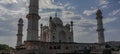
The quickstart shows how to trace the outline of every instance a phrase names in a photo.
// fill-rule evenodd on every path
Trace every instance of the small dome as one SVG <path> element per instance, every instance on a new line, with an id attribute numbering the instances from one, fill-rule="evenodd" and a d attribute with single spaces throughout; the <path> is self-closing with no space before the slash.
<path id="1" fill-rule="evenodd" d="M 66 24 L 66 27 L 70 27 L 70 24 Z"/>
<path id="2" fill-rule="evenodd" d="M 43 26 L 43 28 L 42 26 L 43 30 L 48 29 L 48 26 Z"/>
<path id="3" fill-rule="evenodd" d="M 61 19 L 57 17 L 56 17 L 52 19 L 52 22 L 56 24 L 57 25 L 63 25 L 63 23 Z"/>
<path id="4" fill-rule="evenodd" d="M 23 23 L 23 19 L 21 17 L 19 20 L 19 23 Z"/>

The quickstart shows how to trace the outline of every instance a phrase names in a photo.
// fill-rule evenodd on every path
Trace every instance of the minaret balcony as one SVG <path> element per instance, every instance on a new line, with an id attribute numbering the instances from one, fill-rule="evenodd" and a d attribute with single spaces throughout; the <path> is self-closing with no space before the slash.
<path id="1" fill-rule="evenodd" d="M 95 30 L 99 32 L 100 31 L 104 31 L 104 29 L 103 28 Z"/>
<path id="2" fill-rule="evenodd" d="M 17 36 L 23 36 L 23 34 L 17 34 Z"/>
<path id="3" fill-rule="evenodd" d="M 23 24 L 18 24 L 18 26 L 23 26 Z"/>
<path id="4" fill-rule="evenodd" d="M 40 18 L 41 17 L 37 14 L 33 14 L 35 13 L 31 14 L 28 14 L 26 17 L 26 18 L 31 19 L 35 19 L 39 20 Z"/>

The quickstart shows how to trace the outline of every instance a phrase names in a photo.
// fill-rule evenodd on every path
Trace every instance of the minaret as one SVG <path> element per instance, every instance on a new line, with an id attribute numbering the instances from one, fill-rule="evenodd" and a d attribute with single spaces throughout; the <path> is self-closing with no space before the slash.
<path id="1" fill-rule="evenodd" d="M 29 10 L 29 14 L 25 17 L 28 19 L 28 23 L 27 34 L 27 41 L 38 41 L 39 38 L 38 33 L 38 24 L 40 17 L 38 13 L 39 9 L 38 11 L 39 7 L 39 0 L 30 0 Z"/>
<path id="2" fill-rule="evenodd" d="M 52 27 L 52 17 L 50 15 L 49 22 L 49 29 L 53 28 Z"/>
<path id="3" fill-rule="evenodd" d="M 71 29 L 72 41 L 72 43 L 74 38 L 73 37 L 73 21 L 71 21 Z"/>
<path id="4" fill-rule="evenodd" d="M 96 14 L 97 18 L 96 16 L 97 22 L 97 26 L 98 38 L 98 43 L 104 43 L 105 42 L 104 37 L 104 31 L 102 18 L 103 18 L 101 10 L 98 9 Z"/>
<path id="5" fill-rule="evenodd" d="M 22 35 L 23 27 L 23 19 L 21 17 L 18 22 L 18 27 L 17 40 L 17 45 L 16 46 L 18 47 L 22 45 L 22 39 L 23 33 Z"/>
<path id="6" fill-rule="evenodd" d="M 49 18 L 49 42 L 52 42 L 53 41 L 52 37 L 53 39 L 53 25 L 52 21 L 53 19 L 51 15 Z"/>
<path id="7" fill-rule="evenodd" d="M 42 39 L 43 35 L 42 32 L 43 34 L 43 25 L 42 23 L 40 28 L 41 30 L 40 36 L 40 40 L 43 41 Z"/>
<path id="8" fill-rule="evenodd" d="M 73 21 L 71 21 L 71 32 L 73 32 Z"/>

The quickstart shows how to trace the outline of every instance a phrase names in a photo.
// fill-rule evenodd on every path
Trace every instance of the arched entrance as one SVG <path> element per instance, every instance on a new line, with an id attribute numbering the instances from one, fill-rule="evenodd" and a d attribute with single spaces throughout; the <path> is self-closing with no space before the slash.
<path id="1" fill-rule="evenodd" d="M 66 35 L 65 31 L 60 31 L 59 34 L 59 42 L 66 42 Z"/>

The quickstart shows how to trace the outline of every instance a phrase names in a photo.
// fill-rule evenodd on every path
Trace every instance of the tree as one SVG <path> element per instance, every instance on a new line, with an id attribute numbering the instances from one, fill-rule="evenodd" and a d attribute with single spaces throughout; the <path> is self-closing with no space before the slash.
<path id="1" fill-rule="evenodd" d="M 103 52 L 103 54 L 112 54 L 112 53 L 111 49 L 104 49 Z"/>
<path id="2" fill-rule="evenodd" d="M 9 45 L 4 44 L 0 44 L 0 50 L 9 50 L 14 48 L 7 46 Z"/>
<path id="3" fill-rule="evenodd" d="M 106 43 L 105 48 L 111 48 L 111 46 L 107 44 Z"/>
<path id="4" fill-rule="evenodd" d="M 91 50 L 86 48 L 86 46 L 83 53 L 84 54 L 90 54 L 90 52 Z"/>
<path id="5" fill-rule="evenodd" d="M 106 46 L 105 44 L 105 48 L 107 48 L 103 50 L 103 54 L 112 54 L 111 46 L 107 44 Z"/>

